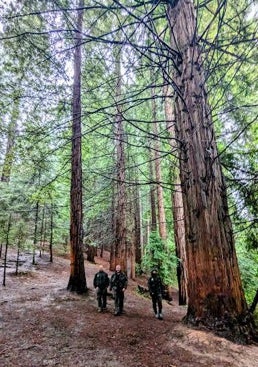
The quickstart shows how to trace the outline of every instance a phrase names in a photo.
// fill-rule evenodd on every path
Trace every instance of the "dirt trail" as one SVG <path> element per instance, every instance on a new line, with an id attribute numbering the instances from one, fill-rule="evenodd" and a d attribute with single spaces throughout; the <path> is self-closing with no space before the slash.
<path id="1" fill-rule="evenodd" d="M 108 312 L 97 314 L 96 300 L 92 284 L 93 277 L 98 268 L 98 264 L 102 263 L 109 274 L 107 261 L 96 257 L 96 264 L 91 264 L 85 261 L 86 274 L 89 291 L 87 296 L 81 296 L 66 291 L 69 275 L 69 260 L 65 258 L 54 258 L 54 263 L 50 264 L 47 257 L 37 259 L 38 265 L 28 268 L 28 258 L 25 257 L 21 275 L 17 277 L 13 275 L 15 268 L 9 268 L 6 280 L 6 287 L 0 286 L 0 367 L 40 367 L 47 366 L 70 367 L 193 367 L 251 367 L 258 366 L 258 346 L 245 346 L 234 344 L 224 339 L 207 332 L 190 329 L 182 324 L 181 320 L 185 313 L 185 307 L 179 307 L 174 299 L 171 306 L 164 301 L 164 321 L 153 318 L 150 299 L 143 297 L 136 292 L 138 282 L 144 285 L 144 279 L 139 279 L 135 282 L 130 280 L 125 299 L 125 314 L 118 317 L 113 316 L 113 300 L 108 298 Z M 0 280 L 2 284 L 2 268 L 0 274 Z"/>

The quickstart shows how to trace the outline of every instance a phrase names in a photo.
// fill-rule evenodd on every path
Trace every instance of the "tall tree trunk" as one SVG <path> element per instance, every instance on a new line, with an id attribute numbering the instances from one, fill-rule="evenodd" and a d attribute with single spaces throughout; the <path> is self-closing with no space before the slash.
<path id="1" fill-rule="evenodd" d="M 176 85 L 175 113 L 176 129 L 176 136 L 180 142 L 180 175 L 183 192 L 183 198 L 186 238 L 186 254 L 188 274 L 188 308 L 185 322 L 197 325 L 202 324 L 209 328 L 220 332 L 223 328 L 225 337 L 233 339 L 240 339 L 245 343 L 252 333 L 251 321 L 243 317 L 247 311 L 247 307 L 241 282 L 237 260 L 231 223 L 228 209 L 226 189 L 218 156 L 210 110 L 208 105 L 203 66 L 200 49 L 197 44 L 196 35 L 196 19 L 193 1 L 187 0 L 179 0 L 174 7 L 168 5 L 168 22 L 171 29 L 171 46 L 178 54 L 177 60 L 173 57 L 177 64 L 177 69 L 174 75 L 174 81 Z M 246 321 L 244 326 L 242 320 Z"/>
<path id="2" fill-rule="evenodd" d="M 157 109 L 155 97 L 155 91 L 152 87 L 152 103 L 153 125 L 153 130 L 155 137 L 154 149 L 155 167 L 155 180 L 157 183 L 156 189 L 157 195 L 158 222 L 159 232 L 160 238 L 165 242 L 167 238 L 166 221 L 163 195 L 163 189 L 161 184 L 162 180 L 161 170 L 160 149 L 160 145 L 158 139 L 158 134 L 157 117 L 157 113 L 156 109 Z"/>
<path id="3" fill-rule="evenodd" d="M 156 190 L 155 186 L 152 182 L 154 181 L 153 162 L 153 157 L 152 159 L 153 155 L 150 149 L 150 160 L 149 164 L 150 170 L 150 179 L 151 183 L 150 188 L 150 200 L 151 218 L 151 224 L 150 222 L 151 231 L 153 232 L 157 231 L 157 222 L 156 203 L 156 194 L 155 196 Z"/>
<path id="4" fill-rule="evenodd" d="M 32 260 L 32 264 L 35 265 L 36 249 L 37 245 L 38 231 L 38 226 L 39 208 L 39 201 L 36 202 L 35 213 L 34 229 L 33 242 L 33 251 Z"/>
<path id="5" fill-rule="evenodd" d="M 50 233 L 49 248 L 50 260 L 49 260 L 52 264 L 53 260 L 53 238 L 54 222 L 54 208 L 53 201 L 51 200 L 50 217 Z"/>
<path id="6" fill-rule="evenodd" d="M 174 176 L 176 175 L 175 185 L 175 190 L 173 191 L 171 196 L 172 200 L 173 216 L 174 232 L 174 236 L 176 251 L 176 255 L 178 259 L 177 268 L 178 290 L 179 301 L 179 305 L 185 305 L 187 302 L 187 282 L 186 261 L 185 238 L 184 216 L 183 207 L 183 201 L 181 184 L 179 175 L 179 171 L 176 166 L 174 169 Z M 175 137 L 175 126 L 174 103 L 174 97 L 168 86 L 164 87 L 165 107 L 166 126 L 170 137 L 169 141 L 171 149 L 171 153 L 174 153 L 178 151 L 177 143 Z"/>
<path id="7" fill-rule="evenodd" d="M 3 268 L 4 266 L 3 273 L 3 286 L 6 286 L 6 276 L 7 260 L 7 256 L 9 245 L 9 238 L 11 227 L 12 217 L 10 213 L 8 220 L 6 235 L 6 241 L 4 257 Z"/>
<path id="8" fill-rule="evenodd" d="M 45 213 L 46 207 L 44 204 L 42 215 L 41 225 L 40 234 L 40 248 L 39 257 L 42 257 L 42 253 L 44 253 L 45 239 Z"/>
<path id="9" fill-rule="evenodd" d="M 82 33 L 83 10 L 84 0 L 79 0 L 79 6 L 75 39 L 74 62 L 73 102 L 72 111 L 73 115 L 72 120 L 72 156 L 71 179 L 71 184 L 70 201 L 71 205 L 70 222 L 70 244 L 71 248 L 70 255 L 70 276 L 67 289 L 79 293 L 83 293 L 87 291 L 86 277 L 85 274 L 83 250 L 83 218 L 82 195 L 82 169 L 81 146 L 81 55 Z"/>
<path id="10" fill-rule="evenodd" d="M 121 72 L 121 48 L 117 48 L 115 57 L 116 65 L 116 76 L 117 80 L 116 87 L 116 107 L 115 130 L 116 154 L 116 175 L 117 173 L 116 181 L 117 183 L 115 197 L 115 234 L 113 258 L 110 263 L 114 266 L 120 263 L 122 271 L 126 271 L 127 266 L 126 241 L 126 198 L 125 175 L 125 146 L 124 148 L 125 136 L 122 112 L 120 101 L 122 93 L 121 86 L 122 81 Z"/>
<path id="11" fill-rule="evenodd" d="M 142 249 L 141 220 L 141 210 L 140 205 L 139 188 L 138 181 L 136 178 L 135 186 L 133 191 L 134 199 L 134 227 L 135 237 L 134 235 L 135 241 L 135 262 L 140 265 L 142 258 Z"/>

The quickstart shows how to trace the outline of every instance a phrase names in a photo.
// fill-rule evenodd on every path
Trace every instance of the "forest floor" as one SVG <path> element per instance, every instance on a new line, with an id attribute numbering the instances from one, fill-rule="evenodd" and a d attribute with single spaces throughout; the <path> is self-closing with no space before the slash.
<path id="1" fill-rule="evenodd" d="M 146 279 L 142 277 L 130 282 L 125 297 L 125 314 L 117 317 L 113 315 L 114 303 L 112 297 L 108 298 L 108 310 L 104 313 L 98 313 L 95 294 L 92 283 L 94 274 L 98 271 L 99 264 L 103 264 L 106 271 L 111 274 L 108 270 L 108 262 L 96 256 L 96 265 L 85 261 L 87 283 L 89 290 L 87 295 L 77 295 L 66 290 L 69 278 L 69 258 L 54 257 L 54 262 L 50 264 L 47 255 L 37 258 L 37 266 L 30 265 L 31 255 L 24 255 L 22 259 L 23 264 L 19 269 L 20 275 L 15 277 L 15 257 L 13 253 L 13 261 L 9 258 L 6 286 L 0 286 L 0 367 L 39 367 L 48 366 L 71 367 L 193 367 L 251 367 L 258 366 L 258 345 L 245 346 L 236 344 L 207 332 L 188 328 L 181 321 L 186 312 L 186 307 L 178 306 L 176 291 L 171 305 L 163 300 L 164 320 L 155 319 L 151 306 L 151 300 L 137 292 L 137 284 L 146 285 Z M 0 280 L 2 284 L 3 267 L 0 267 Z"/>

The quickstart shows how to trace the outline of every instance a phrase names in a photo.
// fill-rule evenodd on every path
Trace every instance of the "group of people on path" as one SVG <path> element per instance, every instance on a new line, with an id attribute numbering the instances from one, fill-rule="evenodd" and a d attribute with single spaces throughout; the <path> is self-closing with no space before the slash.
<path id="1" fill-rule="evenodd" d="M 126 274 L 121 271 L 121 265 L 116 265 L 115 271 L 112 275 L 110 280 L 108 274 L 104 270 L 103 266 L 101 264 L 99 267 L 99 271 L 95 274 L 93 282 L 94 287 L 96 290 L 97 301 L 98 307 L 98 312 L 102 312 L 106 311 L 107 307 L 107 296 L 108 290 L 113 291 L 113 295 L 115 308 L 114 316 L 118 316 L 123 313 L 124 301 L 124 294 L 128 284 L 128 280 Z M 148 281 L 148 288 L 152 301 L 152 305 L 155 317 L 159 319 L 163 319 L 162 308 L 162 282 L 157 270 L 156 268 L 151 271 L 151 275 Z"/>

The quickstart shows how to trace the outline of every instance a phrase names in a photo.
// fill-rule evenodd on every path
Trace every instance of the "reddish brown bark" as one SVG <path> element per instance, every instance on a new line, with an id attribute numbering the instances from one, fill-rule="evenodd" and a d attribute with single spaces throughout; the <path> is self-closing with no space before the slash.
<path id="1" fill-rule="evenodd" d="M 71 179 L 71 183 L 70 200 L 71 204 L 70 225 L 70 244 L 71 248 L 70 255 L 70 276 L 67 289 L 79 293 L 83 293 L 87 291 L 87 287 L 84 264 L 83 247 L 83 218 L 82 195 L 82 173 L 81 150 L 81 54 L 82 30 L 83 10 L 84 0 L 79 0 L 79 6 L 77 24 L 77 31 L 75 37 L 74 66 L 73 104 L 72 138 L 72 156 Z"/>
<path id="2" fill-rule="evenodd" d="M 196 324 L 201 323 L 213 329 L 219 329 L 222 324 L 228 331 L 228 337 L 248 338 L 249 327 L 244 333 L 240 320 L 246 313 L 247 307 L 241 282 L 237 260 L 231 223 L 228 210 L 226 189 L 218 156 L 210 110 L 208 105 L 203 66 L 201 58 L 201 53 L 196 40 L 196 20 L 193 2 L 188 0 L 179 0 L 175 6 L 169 8 L 169 23 L 171 30 L 171 46 L 177 53 L 177 69 L 173 78 L 177 87 L 175 105 L 176 136 L 180 142 L 180 175 L 183 192 L 183 198 L 186 238 L 186 252 L 188 275 L 188 309 L 185 321 Z"/>

